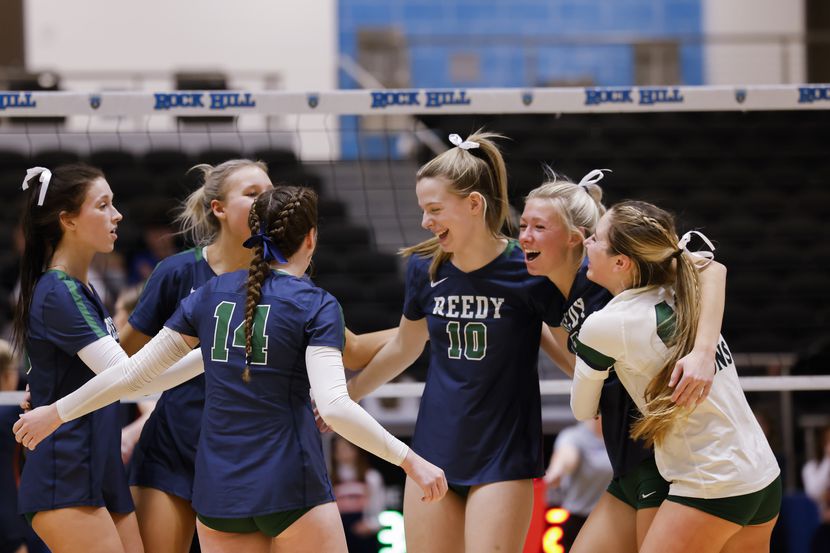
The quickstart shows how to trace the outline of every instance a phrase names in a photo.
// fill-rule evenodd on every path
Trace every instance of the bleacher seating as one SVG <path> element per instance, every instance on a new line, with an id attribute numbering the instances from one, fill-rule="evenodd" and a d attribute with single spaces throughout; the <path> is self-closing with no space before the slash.
<path id="1" fill-rule="evenodd" d="M 512 203 L 520 210 L 525 195 L 544 180 L 543 163 L 574 180 L 596 167 L 614 170 L 602 182 L 606 204 L 632 198 L 649 200 L 676 213 L 680 229 L 700 228 L 717 244 L 717 257 L 729 267 L 725 332 L 735 351 L 793 351 L 827 333 L 830 274 L 830 168 L 825 147 L 830 131 L 830 112 L 817 112 L 691 113 L 543 116 L 455 116 L 425 117 L 423 121 L 443 134 L 486 127 L 512 138 L 504 143 Z M 309 185 L 320 193 L 321 245 L 315 257 L 315 279 L 337 294 L 356 330 L 376 329 L 398 321 L 403 291 L 399 257 L 375 252 L 376 231 L 349 214 L 349 198 L 360 198 L 364 205 L 389 176 L 388 165 L 375 167 L 371 162 L 305 166 L 291 150 L 269 149 L 247 153 L 250 157 L 268 162 L 273 182 Z M 169 207 L 171 198 L 179 200 L 199 184 L 197 174 L 185 172 L 196 163 L 217 163 L 246 154 L 234 148 L 212 148 L 192 155 L 174 148 L 152 149 L 141 155 L 107 147 L 93 151 L 85 160 L 105 169 L 119 206 L 132 221 L 155 198 Z M 13 151 L 0 151 L 0 201 L 11 202 L 18 198 L 19 182 L 27 166 L 34 164 L 50 166 L 82 159 L 73 152 L 51 149 L 29 156 Z M 10 234 L 18 213 L 8 208 L 0 219 L 0 243 L 10 252 Z M 119 248 L 138 247 L 139 232 L 130 233 L 125 226 Z M 0 263 L 14 263 L 14 256 L 4 256 Z M 372 174 L 370 190 L 365 175 Z"/>
<path id="2" fill-rule="evenodd" d="M 644 199 L 675 212 L 680 229 L 700 228 L 717 244 L 717 258 L 729 267 L 724 333 L 735 351 L 798 351 L 827 333 L 827 287 L 830 283 L 830 181 L 830 166 L 827 162 L 827 139 L 830 134 L 830 111 L 809 112 L 689 113 L 534 116 L 429 116 L 422 120 L 441 134 L 482 127 L 500 131 L 512 139 L 505 151 L 511 180 L 512 202 L 520 210 L 524 195 L 544 180 L 540 162 L 547 162 L 558 172 L 577 180 L 592 168 L 609 168 L 613 170 L 602 182 L 607 206 L 623 199 Z"/>

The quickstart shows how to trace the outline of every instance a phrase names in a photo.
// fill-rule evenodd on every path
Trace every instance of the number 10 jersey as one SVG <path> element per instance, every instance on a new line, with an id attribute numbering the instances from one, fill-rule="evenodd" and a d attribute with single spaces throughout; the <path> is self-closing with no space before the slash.
<path id="1" fill-rule="evenodd" d="M 462 272 L 450 262 L 441 264 L 433 281 L 429 276 L 430 259 L 417 256 L 410 257 L 407 271 L 404 316 L 412 321 L 427 318 L 430 343 L 430 361 L 413 440 L 413 449 L 429 461 L 443 468 L 448 480 L 453 484 L 470 485 L 538 477 L 544 473 L 538 367 L 540 336 L 543 321 L 551 324 L 561 316 L 562 297 L 546 278 L 527 274 L 523 251 L 512 239 L 501 255 L 476 271 Z"/>

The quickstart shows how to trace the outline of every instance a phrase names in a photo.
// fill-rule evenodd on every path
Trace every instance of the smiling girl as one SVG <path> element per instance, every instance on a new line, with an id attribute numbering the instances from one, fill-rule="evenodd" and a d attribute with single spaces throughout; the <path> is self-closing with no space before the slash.
<path id="1" fill-rule="evenodd" d="M 397 334 L 349 384 L 350 395 L 357 400 L 411 366 L 429 340 L 430 363 L 412 443 L 413 450 L 445 470 L 451 492 L 439 503 L 423 503 L 413 481 L 406 481 L 404 503 L 407 550 L 416 553 L 448 553 L 488 551 L 521 552 L 530 520 L 533 498 L 532 479 L 544 475 L 540 398 L 537 365 L 542 323 L 559 310 L 559 294 L 545 278 L 529 276 L 524 264 L 524 255 L 517 243 L 502 233 L 508 214 L 507 178 L 503 158 L 493 140 L 500 136 L 478 132 L 464 140 L 453 134 L 450 138 L 455 146 L 422 166 L 416 176 L 416 196 L 423 212 L 422 227 L 434 234 L 429 240 L 403 251 L 408 260 L 404 309 Z"/>
<path id="2" fill-rule="evenodd" d="M 577 184 L 551 173 L 550 181 L 534 189 L 528 196 L 520 223 L 520 242 L 525 252 L 528 271 L 532 274 L 546 276 L 562 294 L 564 301 L 559 319 L 551 331 L 565 356 L 555 361 L 569 372 L 573 372 L 576 335 L 587 317 L 607 304 L 613 296 L 603 286 L 588 279 L 583 239 L 592 233 L 605 210 L 601 202 L 603 192 L 598 183 L 605 170 L 593 170 Z M 667 494 L 669 485 L 658 473 L 652 448 L 629 437 L 631 425 L 638 415 L 637 408 L 613 371 L 604 382 L 598 410 L 602 415 L 602 434 L 615 477 L 592 511 L 571 549 L 572 553 L 593 553 L 597 551 L 635 552 L 644 539 L 650 523 Z M 671 379 L 673 390 L 672 400 L 680 406 L 693 406 L 706 399 L 714 374 L 715 354 L 723 311 L 726 268 L 713 261 L 701 274 L 701 301 L 700 322 L 694 348 L 689 354 L 678 361 Z M 589 416 L 598 414 L 596 408 Z"/>
<path id="3" fill-rule="evenodd" d="M 612 368 L 642 413 L 633 427 L 631 435 L 654 443 L 656 464 L 662 477 L 671 483 L 667 499 L 661 505 L 639 550 L 646 553 L 769 551 L 770 536 L 780 508 L 781 492 L 780 469 L 765 437 L 742 392 L 732 354 L 722 337 L 717 341 L 716 372 L 710 395 L 691 410 L 672 402 L 671 374 L 676 361 L 690 352 L 698 332 L 701 295 L 697 267 L 707 261 L 689 253 L 687 247 L 691 233 L 678 240 L 672 216 L 646 202 L 624 202 L 611 208 L 601 219 L 594 234 L 584 241 L 589 261 L 587 277 L 608 290 L 614 297 L 604 308 L 587 317 L 576 340 L 577 361 L 571 404 L 578 419 L 595 414 L 604 382 Z"/>

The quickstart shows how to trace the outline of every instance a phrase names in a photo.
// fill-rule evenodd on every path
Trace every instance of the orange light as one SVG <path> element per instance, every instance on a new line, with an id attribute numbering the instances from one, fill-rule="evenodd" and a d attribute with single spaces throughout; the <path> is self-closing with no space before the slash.
<path id="1" fill-rule="evenodd" d="M 564 553 L 565 550 L 560 541 L 563 536 L 563 531 L 561 527 L 556 526 L 548 529 L 544 535 L 542 544 L 544 553 Z"/>
<path id="2" fill-rule="evenodd" d="M 546 521 L 550 524 L 561 524 L 565 522 L 571 516 L 568 510 L 561 508 L 552 508 L 547 510 L 545 517 Z"/>

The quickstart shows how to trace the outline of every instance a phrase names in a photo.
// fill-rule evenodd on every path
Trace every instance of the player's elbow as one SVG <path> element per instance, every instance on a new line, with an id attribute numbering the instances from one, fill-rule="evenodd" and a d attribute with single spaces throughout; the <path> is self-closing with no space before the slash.
<path id="1" fill-rule="evenodd" d="M 347 395 L 343 394 L 321 403 L 317 404 L 318 413 L 328 427 L 330 427 L 336 432 L 348 419 L 350 410 L 349 405 L 353 402 Z"/>
<path id="2" fill-rule="evenodd" d="M 594 405 L 586 405 L 586 402 L 581 402 L 572 396 L 570 402 L 571 408 L 575 418 L 579 421 L 583 421 L 592 419 L 597 416 L 597 407 Z"/>

